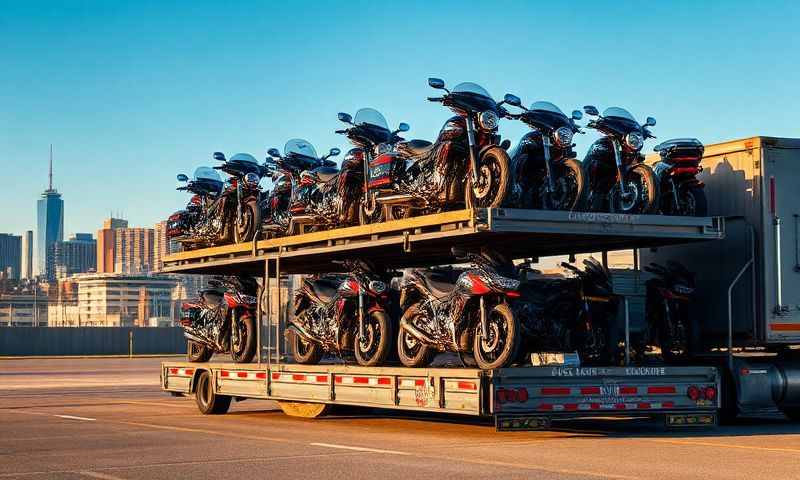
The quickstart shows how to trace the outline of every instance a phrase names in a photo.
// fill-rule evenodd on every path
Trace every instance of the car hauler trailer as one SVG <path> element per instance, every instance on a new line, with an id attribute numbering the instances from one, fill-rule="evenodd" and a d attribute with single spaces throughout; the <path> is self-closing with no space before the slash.
<path id="1" fill-rule="evenodd" d="M 335 261 L 355 257 L 369 258 L 390 268 L 452 264 L 451 247 L 457 245 L 465 248 L 492 245 L 514 258 L 662 246 L 716 240 L 724 237 L 724 219 L 502 209 L 481 209 L 456 211 L 376 224 L 178 253 L 165 258 L 166 272 L 262 276 L 264 294 L 257 324 L 259 353 L 255 364 L 164 362 L 160 371 L 163 390 L 178 394 L 194 394 L 202 413 L 225 413 L 232 398 L 275 399 L 287 414 L 311 417 L 321 415 L 334 405 L 349 405 L 493 417 L 499 430 L 546 428 L 553 418 L 600 415 L 628 416 L 663 415 L 670 426 L 706 426 L 715 424 L 720 380 L 716 366 L 626 366 L 617 367 L 552 365 L 508 368 L 486 371 L 470 368 L 363 367 L 337 364 L 301 365 L 287 363 L 281 347 L 283 333 L 282 312 L 269 304 L 272 300 L 282 307 L 279 284 L 284 275 L 336 271 Z"/>
<path id="2" fill-rule="evenodd" d="M 697 290 L 690 308 L 691 324 L 696 325 L 691 344 L 696 363 L 717 359 L 727 381 L 723 389 L 723 414 L 731 416 L 737 413 L 757 414 L 780 410 L 792 419 L 800 419 L 800 275 L 800 139 L 755 137 L 707 146 L 702 163 L 705 169 L 699 179 L 705 182 L 710 214 L 727 217 L 725 239 L 705 245 L 684 245 L 641 250 L 641 265 L 676 260 L 696 272 Z"/>

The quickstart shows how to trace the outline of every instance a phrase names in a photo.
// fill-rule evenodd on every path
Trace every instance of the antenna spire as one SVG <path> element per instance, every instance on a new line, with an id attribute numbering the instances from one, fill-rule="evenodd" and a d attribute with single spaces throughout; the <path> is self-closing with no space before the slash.
<path id="1" fill-rule="evenodd" d="M 52 172 L 53 156 L 53 147 L 51 143 L 50 145 L 50 150 L 49 171 L 49 190 L 52 190 L 53 188 L 52 176 L 53 176 Z"/>

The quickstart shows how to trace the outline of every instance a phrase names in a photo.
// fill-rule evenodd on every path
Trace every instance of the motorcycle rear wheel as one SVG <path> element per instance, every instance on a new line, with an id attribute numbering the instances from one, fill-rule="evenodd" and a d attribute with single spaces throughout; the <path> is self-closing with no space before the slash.
<path id="1" fill-rule="evenodd" d="M 614 184 L 609 193 L 609 207 L 610 213 L 636 214 L 644 214 L 651 213 L 655 207 L 658 196 L 658 185 L 653 170 L 648 165 L 642 164 L 637 164 L 629 169 L 623 179 L 627 194 L 623 196 L 618 183 Z"/>
<path id="2" fill-rule="evenodd" d="M 241 222 L 237 221 L 235 217 L 233 220 L 234 242 L 239 243 L 248 242 L 254 239 L 258 226 L 261 222 L 259 205 L 256 199 L 251 199 L 242 206 Z"/>
<path id="3" fill-rule="evenodd" d="M 189 340 L 187 347 L 187 361 L 195 363 L 207 362 L 212 356 L 214 352 L 207 346 L 195 341 Z"/>
<path id="4" fill-rule="evenodd" d="M 432 347 L 423 343 L 401 328 L 397 338 L 397 349 L 399 358 L 402 364 L 407 367 L 424 367 L 429 365 L 435 356 L 436 352 Z M 418 304 L 413 304 L 404 313 L 401 322 L 411 322 L 416 316 L 420 315 L 420 309 Z"/>
<path id="5" fill-rule="evenodd" d="M 478 208 L 500 208 L 506 199 L 510 188 L 510 160 L 506 151 L 497 145 L 485 151 L 478 161 L 478 185 L 473 185 L 472 174 L 468 173 L 467 185 L 465 193 L 466 209 Z"/>
<path id="6" fill-rule="evenodd" d="M 473 349 L 475 360 L 479 368 L 486 370 L 501 368 L 509 365 L 515 359 L 520 346 L 521 340 L 519 320 L 515 316 L 509 306 L 505 304 L 500 304 L 489 310 L 487 319 L 489 336 L 485 340 L 481 334 L 481 323 L 476 324 L 475 329 Z"/>
<path id="7" fill-rule="evenodd" d="M 297 333 L 291 333 L 291 346 L 293 358 L 297 364 L 318 364 L 322 358 L 324 353 L 322 348 L 320 345 L 303 340 Z"/>
<path id="8" fill-rule="evenodd" d="M 256 353 L 256 330 L 255 319 L 250 315 L 244 315 L 237 320 L 240 324 L 239 327 L 239 347 L 238 349 L 231 345 L 231 352 L 232 360 L 236 363 L 248 363 L 252 361 Z"/>
<path id="9" fill-rule="evenodd" d="M 355 336 L 353 349 L 355 353 L 355 357 L 358 364 L 364 366 L 375 366 L 383 364 L 390 350 L 390 320 L 387 314 L 381 311 L 375 311 L 370 314 L 364 319 L 365 323 L 366 339 L 363 343 L 357 334 Z"/>
<path id="10" fill-rule="evenodd" d="M 548 192 L 546 177 L 539 191 L 538 205 L 542 208 L 548 210 L 556 210 L 571 211 L 576 209 L 583 195 L 584 183 L 584 172 L 580 163 L 575 158 L 567 158 L 553 165 L 554 182 L 555 192 Z"/>
<path id="11" fill-rule="evenodd" d="M 708 215 L 707 199 L 705 193 L 704 188 L 696 186 L 685 188 L 679 195 L 679 201 L 681 204 L 678 209 L 680 215 L 699 217 L 704 217 Z"/>

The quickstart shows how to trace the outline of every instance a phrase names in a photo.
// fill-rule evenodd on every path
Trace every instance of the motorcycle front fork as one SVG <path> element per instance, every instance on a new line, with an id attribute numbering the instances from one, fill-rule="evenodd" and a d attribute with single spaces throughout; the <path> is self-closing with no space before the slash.
<path id="1" fill-rule="evenodd" d="M 241 225 L 242 213 L 242 199 L 240 182 L 238 180 L 237 183 L 237 187 L 236 185 L 237 193 L 237 215 L 236 222 L 237 220 L 237 225 Z"/>
<path id="2" fill-rule="evenodd" d="M 621 146 L 619 142 L 616 138 L 611 138 L 614 153 L 615 165 L 616 165 L 618 182 L 620 190 L 621 197 L 627 197 L 628 193 L 625 186 L 624 179 L 621 150 Z"/>
<path id="3" fill-rule="evenodd" d="M 669 179 L 671 186 L 675 212 L 679 212 L 680 210 L 680 206 L 678 192 L 677 188 L 673 179 L 671 178 Z"/>
<path id="4" fill-rule="evenodd" d="M 364 317 L 364 296 L 362 290 L 364 289 L 360 286 L 358 297 L 358 330 L 359 340 L 366 338 L 365 332 Z"/>
<path id="5" fill-rule="evenodd" d="M 478 173 L 478 161 L 476 149 L 475 129 L 473 120 L 471 114 L 466 114 L 466 121 L 468 144 L 470 166 L 472 182 L 474 186 L 478 185 L 479 178 Z"/>
<path id="6" fill-rule="evenodd" d="M 231 312 L 231 323 L 230 327 L 231 343 L 231 349 L 233 350 L 239 344 L 239 339 L 238 322 L 235 308 Z"/>
<path id="7" fill-rule="evenodd" d="M 547 182 L 547 193 L 550 194 L 555 191 L 555 185 L 553 176 L 552 172 L 551 157 L 551 145 L 550 138 L 546 135 L 542 135 L 543 153 L 546 172 Z"/>

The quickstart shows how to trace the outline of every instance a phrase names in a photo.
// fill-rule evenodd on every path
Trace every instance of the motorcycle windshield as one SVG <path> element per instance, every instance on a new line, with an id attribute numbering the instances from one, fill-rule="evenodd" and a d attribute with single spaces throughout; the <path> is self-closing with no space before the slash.
<path id="1" fill-rule="evenodd" d="M 485 97 L 489 100 L 494 101 L 492 96 L 482 87 L 474 83 L 470 82 L 465 82 L 455 86 L 452 91 L 452 93 L 460 93 L 472 95 Z"/>
<path id="2" fill-rule="evenodd" d="M 196 169 L 193 176 L 193 181 L 200 181 L 205 180 L 217 182 L 222 182 L 221 177 L 217 171 L 210 167 L 202 166 Z"/>
<path id="3" fill-rule="evenodd" d="M 238 153 L 234 155 L 228 160 L 231 162 L 240 163 L 244 163 L 258 165 L 258 161 L 251 155 L 247 153 Z"/>
<path id="4" fill-rule="evenodd" d="M 388 131 L 389 129 L 388 124 L 384 116 L 376 110 L 372 108 L 361 108 L 356 113 L 353 122 L 356 125 L 377 127 Z"/>
<path id="5" fill-rule="evenodd" d="M 566 117 L 566 116 L 557 106 L 550 102 L 546 101 L 538 101 L 531 104 L 529 111 L 540 112 L 545 112 L 560 115 Z"/>
<path id="6" fill-rule="evenodd" d="M 284 156 L 300 156 L 316 160 L 319 158 L 312 144 L 306 140 L 300 139 L 291 139 L 286 144 L 284 148 Z"/>
<path id="7" fill-rule="evenodd" d="M 624 109 L 619 107 L 608 107 L 602 114 L 603 117 L 609 119 L 620 119 L 628 121 L 639 124 L 636 120 L 631 113 Z"/>

